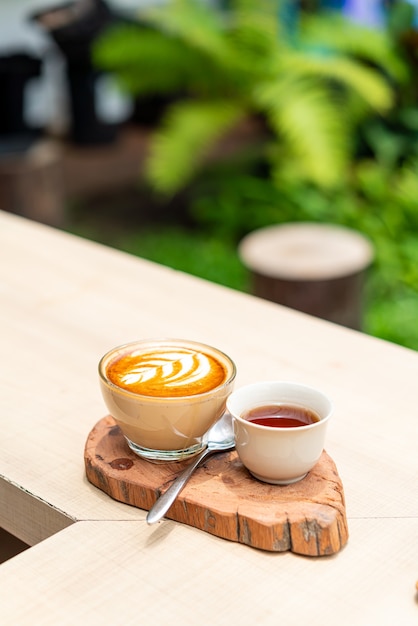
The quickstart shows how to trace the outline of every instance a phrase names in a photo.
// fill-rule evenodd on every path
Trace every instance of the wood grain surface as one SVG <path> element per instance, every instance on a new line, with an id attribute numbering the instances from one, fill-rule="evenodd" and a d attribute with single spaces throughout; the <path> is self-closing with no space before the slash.
<path id="1" fill-rule="evenodd" d="M 277 552 L 291 551 L 302 555 L 319 556 L 334 554 L 346 544 L 348 536 L 343 487 L 334 462 L 325 451 L 312 471 L 300 482 L 286 486 L 270 485 L 254 479 L 239 460 L 236 450 L 212 456 L 197 469 L 168 512 L 166 517 L 193 526 L 206 532 L 260 549 Z M 126 504 L 149 510 L 159 496 L 185 467 L 185 463 L 154 464 L 140 458 L 129 449 L 119 428 L 111 416 L 101 419 L 89 434 L 85 448 L 85 467 L 88 480 L 111 497 Z"/>
<path id="2" fill-rule="evenodd" d="M 152 624 L 271 626 L 385 626 L 418 624 L 418 595 L 415 586 L 418 576 L 418 486 L 417 353 L 246 294 L 238 292 L 0 211 L 0 239 L 3 262 L 0 266 L 0 318 L 3 355 L 1 360 L 0 527 L 32 547 L 0 565 L 0 623 L 9 626 L 125 625 Z M 332 398 L 335 411 L 327 433 L 326 451 L 335 462 L 344 487 L 349 533 L 347 545 L 331 557 L 304 557 L 291 552 L 270 552 L 220 538 L 187 524 L 169 520 L 151 525 L 146 524 L 146 510 L 124 504 L 92 485 L 86 478 L 83 452 L 90 430 L 107 413 L 96 380 L 98 359 L 112 346 L 143 337 L 187 337 L 216 346 L 230 355 L 237 365 L 236 387 L 264 380 L 291 380 L 319 388 Z M 202 467 L 181 496 L 189 498 L 196 481 L 213 480 Z M 152 502 L 160 485 L 151 488 Z"/>

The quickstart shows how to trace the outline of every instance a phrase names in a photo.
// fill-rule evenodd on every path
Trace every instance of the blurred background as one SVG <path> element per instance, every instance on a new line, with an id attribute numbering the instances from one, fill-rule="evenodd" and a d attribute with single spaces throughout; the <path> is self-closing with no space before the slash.
<path id="1" fill-rule="evenodd" d="M 364 332 L 418 350 L 418 2 L 399 0 L 326 1 L 212 0 L 135 1 L 131 0 L 76 0 L 72 2 L 45 0 L 2 0 L 0 7 L 0 208 L 22 215 L 242 291 L 254 291 L 253 274 L 239 252 L 243 239 L 265 227 L 304 222 L 349 228 L 373 246 L 373 263 L 365 268 L 361 328 Z"/>

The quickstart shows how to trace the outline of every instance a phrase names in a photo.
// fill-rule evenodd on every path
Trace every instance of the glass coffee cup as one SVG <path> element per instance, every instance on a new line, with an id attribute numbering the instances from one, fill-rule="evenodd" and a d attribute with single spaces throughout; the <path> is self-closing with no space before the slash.
<path id="1" fill-rule="evenodd" d="M 222 415 L 225 410 L 226 401 L 233 388 L 237 368 L 231 358 L 217 348 L 192 340 L 162 338 L 136 341 L 111 349 L 99 361 L 99 378 L 102 395 L 109 412 L 121 429 L 130 448 L 139 456 L 153 462 L 181 461 L 197 454 L 206 446 L 207 432 Z"/>

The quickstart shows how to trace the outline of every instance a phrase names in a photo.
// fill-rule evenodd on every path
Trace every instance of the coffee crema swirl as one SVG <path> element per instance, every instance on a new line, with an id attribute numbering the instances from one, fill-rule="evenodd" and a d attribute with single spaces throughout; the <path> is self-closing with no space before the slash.
<path id="1" fill-rule="evenodd" d="M 224 383 L 227 378 L 227 372 L 222 363 L 212 356 L 203 352 L 185 348 L 165 347 L 161 350 L 125 352 L 109 363 L 106 370 L 107 377 L 111 382 L 119 387 L 131 392 L 143 395 L 156 397 L 175 397 L 195 395 L 207 392 Z"/>

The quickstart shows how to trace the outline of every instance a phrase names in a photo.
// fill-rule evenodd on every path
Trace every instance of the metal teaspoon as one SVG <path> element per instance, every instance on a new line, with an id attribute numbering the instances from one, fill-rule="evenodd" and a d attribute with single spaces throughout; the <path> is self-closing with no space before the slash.
<path id="1" fill-rule="evenodd" d="M 235 445 L 232 418 L 229 413 L 225 413 L 221 419 L 209 430 L 207 447 L 198 455 L 193 460 L 190 464 L 174 481 L 170 486 L 157 500 L 149 511 L 146 518 L 147 523 L 151 525 L 161 519 L 169 509 L 176 498 L 196 468 L 210 455 L 214 453 L 233 449 Z"/>

